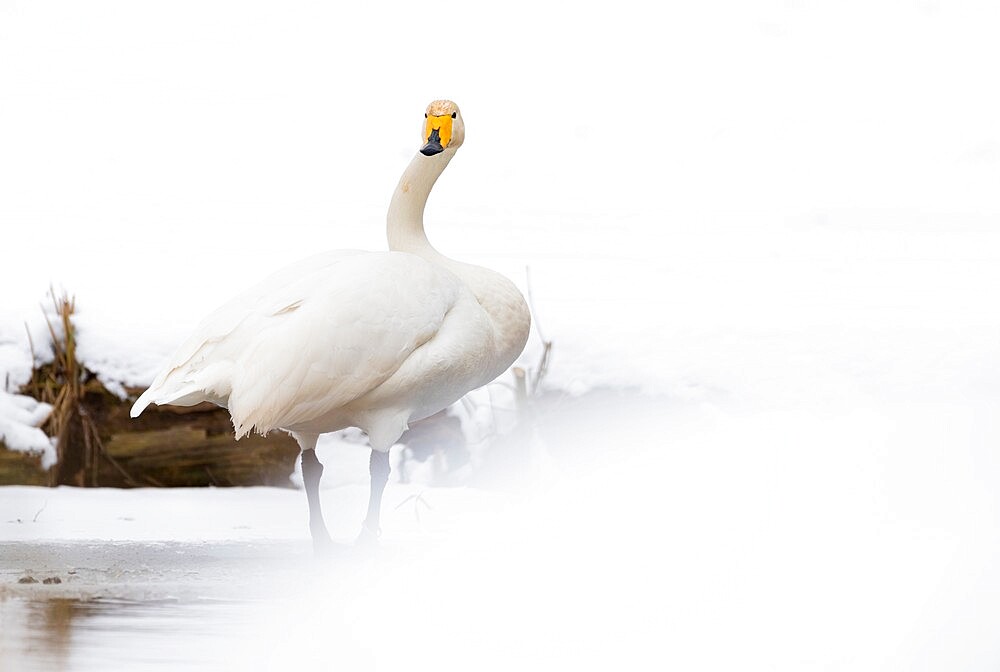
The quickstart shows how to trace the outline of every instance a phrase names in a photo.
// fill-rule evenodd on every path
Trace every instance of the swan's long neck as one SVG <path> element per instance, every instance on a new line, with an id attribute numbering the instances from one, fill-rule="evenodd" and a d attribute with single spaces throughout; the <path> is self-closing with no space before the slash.
<path id="1" fill-rule="evenodd" d="M 424 208 L 431 189 L 456 152 L 456 148 L 449 148 L 430 158 L 418 153 L 404 172 L 392 197 L 387 218 L 387 236 L 390 249 L 415 254 L 444 267 L 455 274 L 472 292 L 493 323 L 495 356 L 494 368 L 489 371 L 485 382 L 500 374 L 521 353 L 528 335 L 530 316 L 523 296 L 507 278 L 491 270 L 447 258 L 432 247 L 427 239 L 423 225 Z"/>
<path id="2" fill-rule="evenodd" d="M 416 155 L 402 175 L 392 198 L 387 215 L 387 233 L 388 243 L 391 250 L 408 252 L 428 258 L 438 259 L 441 255 L 431 246 L 424 231 L 423 222 L 423 214 L 427 199 L 436 181 L 455 154 L 457 148 L 449 148 L 436 155 L 428 157 L 420 153 Z"/>

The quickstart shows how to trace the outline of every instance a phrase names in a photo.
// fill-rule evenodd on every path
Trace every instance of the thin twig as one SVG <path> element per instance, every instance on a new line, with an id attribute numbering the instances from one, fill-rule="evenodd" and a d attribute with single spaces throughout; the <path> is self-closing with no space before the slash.
<path id="1" fill-rule="evenodd" d="M 99 454 L 107 460 L 123 477 L 128 484 L 138 487 L 140 485 L 110 454 L 106 449 L 98 434 L 96 427 L 88 418 L 88 425 L 87 430 L 93 432 L 93 436 L 96 441 Z M 214 477 L 209 473 L 210 477 L 212 477 L 214 482 Z M 153 484 L 159 485 L 157 482 Z"/>
<path id="2" fill-rule="evenodd" d="M 544 378 L 547 372 L 552 345 L 552 342 L 545 342 L 539 364 L 537 368 L 537 372 L 533 377 L 531 391 L 532 397 L 536 394 L 541 382 Z"/>
<path id="3" fill-rule="evenodd" d="M 32 366 L 32 370 L 36 369 L 37 361 L 36 354 L 32 335 L 29 327 L 27 322 L 24 322 L 24 327 L 25 329 L 29 347 L 29 351 L 31 355 Z"/>
<path id="4" fill-rule="evenodd" d="M 529 309 L 535 324 L 536 332 L 544 345 L 547 341 L 544 336 L 540 321 L 534 305 L 532 287 L 530 266 L 525 267 L 526 288 L 527 298 Z"/>
<path id="5" fill-rule="evenodd" d="M 37 511 L 32 520 L 33 523 L 37 522 L 37 520 L 40 514 L 46 509 L 48 502 L 48 500 L 46 500 L 42 507 Z"/>
<path id="6" fill-rule="evenodd" d="M 535 375 L 531 377 L 531 396 L 535 395 L 547 372 L 549 357 L 552 346 L 552 342 L 545 338 L 541 325 L 539 316 L 534 304 L 532 287 L 530 266 L 525 266 L 527 300 L 536 331 L 543 347 L 542 354 Z"/>
<path id="7" fill-rule="evenodd" d="M 404 505 L 412 500 L 414 503 L 414 511 L 415 517 L 418 523 L 420 522 L 419 505 L 421 504 L 431 511 L 434 508 L 426 501 L 422 492 L 420 493 L 410 495 L 400 502 L 395 508 L 396 511 Z"/>

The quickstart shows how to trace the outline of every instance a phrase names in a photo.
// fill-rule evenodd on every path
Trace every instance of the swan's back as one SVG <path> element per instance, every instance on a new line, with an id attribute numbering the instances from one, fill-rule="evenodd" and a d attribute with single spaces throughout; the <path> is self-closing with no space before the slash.
<path id="1" fill-rule="evenodd" d="M 415 255 L 398 252 L 339 251 L 318 255 L 277 273 L 209 315 L 172 357 L 169 364 L 131 409 L 134 418 L 150 403 L 188 405 L 209 401 L 229 408 L 238 439 L 254 430 L 263 433 L 276 428 L 291 428 L 321 418 L 336 415 L 336 411 L 375 391 L 402 368 L 414 352 L 437 337 L 448 315 L 460 303 L 468 303 L 469 291 L 452 273 Z"/>

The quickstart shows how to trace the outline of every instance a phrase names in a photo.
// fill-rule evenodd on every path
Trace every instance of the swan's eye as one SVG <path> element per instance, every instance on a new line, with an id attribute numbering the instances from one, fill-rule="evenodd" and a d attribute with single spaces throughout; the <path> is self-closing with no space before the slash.
<path id="1" fill-rule="evenodd" d="M 425 116 L 426 119 L 428 116 L 428 115 L 426 112 L 424 116 Z"/>
<path id="2" fill-rule="evenodd" d="M 451 116 L 454 120 L 457 116 L 457 112 L 453 112 Z"/>

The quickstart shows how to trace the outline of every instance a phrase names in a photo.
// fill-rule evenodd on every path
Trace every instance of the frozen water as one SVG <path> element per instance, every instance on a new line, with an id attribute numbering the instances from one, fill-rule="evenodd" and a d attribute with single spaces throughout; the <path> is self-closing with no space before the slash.
<path id="1" fill-rule="evenodd" d="M 0 492 L 6 539 L 0 569 L 4 652 L 40 669 L 60 655 L 69 669 L 93 669 L 102 660 L 135 670 L 190 666 L 268 668 L 280 664 L 318 670 L 337 664 L 359 669 L 456 669 L 465 664 L 492 671 L 513 666 L 638 667 L 657 659 L 690 669 L 824 669 L 832 666 L 877 670 L 991 669 L 997 655 L 993 633 L 1000 624 L 1000 537 L 993 485 L 1000 476 L 992 404 L 894 404 L 868 409 L 838 407 L 717 414 L 694 404 L 661 403 L 655 424 L 642 400 L 625 397 L 620 426 L 612 430 L 583 399 L 538 427 L 558 470 L 520 495 L 390 484 L 382 544 L 375 552 L 349 548 L 330 558 L 311 557 L 302 492 L 270 489 L 119 490 L 8 488 Z M 349 542 L 364 511 L 365 488 L 347 485 L 322 491 L 334 535 Z M 36 647 L 31 623 L 55 623 L 62 608 L 68 644 Z M 59 585 L 15 583 L 25 575 L 63 578 Z M 157 653 L 171 635 L 185 646 Z"/>

